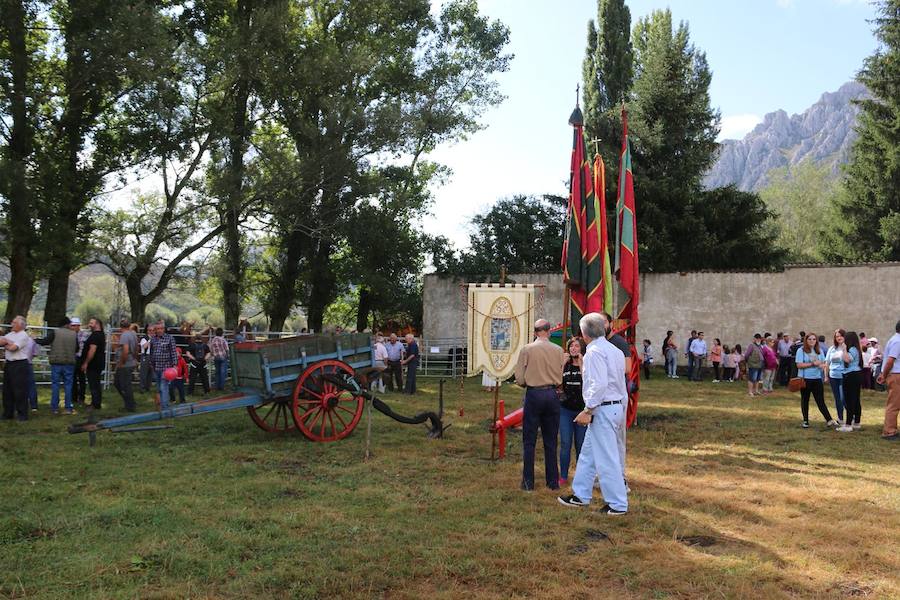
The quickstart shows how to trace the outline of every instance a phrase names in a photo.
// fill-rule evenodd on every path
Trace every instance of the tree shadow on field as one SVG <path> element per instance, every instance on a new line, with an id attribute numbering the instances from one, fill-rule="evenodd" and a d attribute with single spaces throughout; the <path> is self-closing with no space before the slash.
<path id="1" fill-rule="evenodd" d="M 655 446 L 650 436 L 663 436 L 662 447 L 695 447 L 710 443 L 721 449 L 723 445 L 736 444 L 759 450 L 755 454 L 776 453 L 778 462 L 790 462 L 797 466 L 813 465 L 819 469 L 842 456 L 853 456 L 853 462 L 879 466 L 896 464 L 896 454 L 891 445 L 882 441 L 876 425 L 865 423 L 862 431 L 846 434 L 839 433 L 821 423 L 813 421 L 809 429 L 801 429 L 798 424 L 799 419 L 785 417 L 772 413 L 760 415 L 730 414 L 725 407 L 707 407 L 701 404 L 687 408 L 663 406 L 644 406 L 639 412 L 637 425 L 628 430 L 635 443 L 644 437 L 647 447 Z M 750 469 L 755 461 L 759 470 L 792 472 L 792 468 L 762 464 L 752 459 L 746 459 L 745 466 Z M 791 457 L 789 453 L 800 453 L 815 456 L 816 460 L 806 461 Z M 842 474 L 836 470 L 828 475 L 858 478 L 856 474 Z M 810 410 L 811 419 L 820 418 L 813 405 Z M 890 484 L 874 478 L 873 482 Z"/>

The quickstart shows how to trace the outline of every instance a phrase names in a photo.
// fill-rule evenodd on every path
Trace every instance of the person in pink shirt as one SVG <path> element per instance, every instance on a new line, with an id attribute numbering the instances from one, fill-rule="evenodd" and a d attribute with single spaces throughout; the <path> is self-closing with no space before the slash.
<path id="1" fill-rule="evenodd" d="M 761 347 L 763 353 L 764 365 L 762 380 L 762 393 L 767 394 L 773 391 L 774 378 L 778 367 L 778 358 L 775 349 L 775 338 L 767 337 Z"/>
<path id="2" fill-rule="evenodd" d="M 714 378 L 713 383 L 718 383 L 721 379 L 721 371 L 722 353 L 723 349 L 719 338 L 715 338 L 709 353 L 710 360 L 714 369 Z"/>

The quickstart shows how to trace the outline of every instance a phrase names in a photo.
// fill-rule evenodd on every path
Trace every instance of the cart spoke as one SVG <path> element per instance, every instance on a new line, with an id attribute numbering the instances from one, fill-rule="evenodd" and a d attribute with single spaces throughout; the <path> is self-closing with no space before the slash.
<path id="1" fill-rule="evenodd" d="M 347 428 L 347 424 L 346 423 L 341 417 L 339 413 L 336 410 L 332 412 L 334 416 L 341 424 L 341 428 L 342 430 Z"/>
<path id="2" fill-rule="evenodd" d="M 329 422 L 331 429 L 331 436 L 335 438 L 336 432 L 336 431 L 333 418 L 332 417 L 333 410 L 329 410 L 327 414 Z"/>
<path id="3" fill-rule="evenodd" d="M 276 403 L 272 403 L 271 407 L 269 409 L 263 417 L 262 420 L 266 422 L 268 422 L 269 417 L 272 412 L 276 407 L 277 409 L 277 405 Z"/>
<path id="4" fill-rule="evenodd" d="M 334 408 L 342 410 L 352 415 L 355 415 L 355 411 L 351 410 L 346 407 L 338 405 Z"/>

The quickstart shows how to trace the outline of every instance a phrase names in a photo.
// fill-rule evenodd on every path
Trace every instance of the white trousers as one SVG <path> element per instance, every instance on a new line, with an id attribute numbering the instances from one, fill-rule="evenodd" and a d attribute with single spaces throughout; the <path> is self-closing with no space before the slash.
<path id="1" fill-rule="evenodd" d="M 594 478 L 599 475 L 602 497 L 609 506 L 616 510 L 627 511 L 628 502 L 624 479 L 625 450 L 624 421 L 624 406 L 619 404 L 598 407 L 595 411 L 593 422 L 588 426 L 583 445 L 579 455 L 572 487 L 573 492 L 581 501 L 589 502 L 592 497 Z"/>

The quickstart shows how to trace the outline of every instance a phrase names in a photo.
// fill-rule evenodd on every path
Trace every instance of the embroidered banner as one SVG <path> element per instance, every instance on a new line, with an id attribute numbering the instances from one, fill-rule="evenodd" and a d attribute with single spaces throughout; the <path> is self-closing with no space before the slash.
<path id="1" fill-rule="evenodd" d="M 535 316 L 535 285 L 469 284 L 467 291 L 468 316 L 467 321 L 468 352 L 467 357 L 467 375 L 472 376 L 484 372 L 501 381 L 511 376 L 514 372 L 519 352 L 524 345 L 531 341 L 533 324 Z"/>

